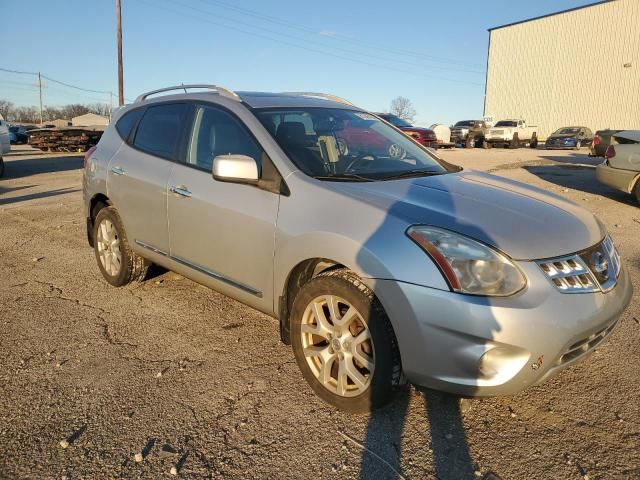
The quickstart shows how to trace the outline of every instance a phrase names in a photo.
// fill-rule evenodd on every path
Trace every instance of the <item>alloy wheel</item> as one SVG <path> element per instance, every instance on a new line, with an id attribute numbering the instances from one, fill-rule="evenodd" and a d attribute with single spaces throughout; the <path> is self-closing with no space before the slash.
<path id="1" fill-rule="evenodd" d="M 100 261 L 105 271 L 111 276 L 117 276 L 120 271 L 122 263 L 122 254 L 120 248 L 120 242 L 118 232 L 111 220 L 104 218 L 97 229 L 97 247 Z"/>
<path id="2" fill-rule="evenodd" d="M 356 308 L 344 299 L 333 295 L 325 295 L 314 299 L 306 308 L 302 320 L 301 331 L 302 349 L 308 365 L 316 378 L 327 390 L 339 396 L 352 397 L 360 395 L 369 388 L 374 372 L 374 353 L 373 342 L 369 328 Z"/>

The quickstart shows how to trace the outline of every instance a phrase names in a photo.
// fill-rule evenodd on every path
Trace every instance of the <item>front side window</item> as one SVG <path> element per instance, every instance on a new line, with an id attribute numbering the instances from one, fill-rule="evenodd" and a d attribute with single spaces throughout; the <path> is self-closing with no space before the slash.
<path id="1" fill-rule="evenodd" d="M 308 107 L 293 109 L 254 109 L 255 114 L 296 166 L 308 175 L 325 180 L 335 179 L 357 181 L 387 180 L 393 178 L 439 174 L 454 171 L 428 151 L 372 114 L 348 109 Z"/>
<path id="2" fill-rule="evenodd" d="M 134 143 L 135 147 L 154 155 L 167 159 L 174 159 L 176 155 L 177 150 L 187 109 L 186 104 L 164 104 L 153 106 L 147 108 L 136 132 Z"/>
<path id="3" fill-rule="evenodd" d="M 254 159 L 260 168 L 262 150 L 256 142 L 235 117 L 225 111 L 215 108 L 205 106 L 197 108 L 193 128 L 191 133 L 189 150 L 186 159 L 186 163 L 211 173 L 214 157 L 221 155 L 245 155 Z"/>

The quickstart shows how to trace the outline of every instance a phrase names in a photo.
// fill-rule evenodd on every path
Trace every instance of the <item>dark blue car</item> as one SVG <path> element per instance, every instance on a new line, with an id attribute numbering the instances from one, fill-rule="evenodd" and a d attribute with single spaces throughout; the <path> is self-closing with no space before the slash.
<path id="1" fill-rule="evenodd" d="M 545 142 L 545 149 L 572 149 L 579 150 L 580 148 L 590 146 L 593 139 L 593 133 L 588 127 L 562 127 L 550 135 Z"/>

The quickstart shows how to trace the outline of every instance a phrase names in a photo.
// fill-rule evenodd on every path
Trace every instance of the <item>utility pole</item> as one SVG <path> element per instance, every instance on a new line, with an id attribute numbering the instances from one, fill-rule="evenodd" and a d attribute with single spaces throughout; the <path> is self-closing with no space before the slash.
<path id="1" fill-rule="evenodd" d="M 40 72 L 38 72 L 38 76 L 39 94 L 40 114 L 40 126 L 44 125 L 43 124 L 43 112 L 42 91 L 42 83 L 41 76 Z"/>
<path id="2" fill-rule="evenodd" d="M 118 86 L 119 102 L 119 106 L 124 106 L 123 74 L 122 47 L 122 39 L 121 16 L 121 0 L 116 0 L 116 17 L 117 39 L 118 72 Z"/>

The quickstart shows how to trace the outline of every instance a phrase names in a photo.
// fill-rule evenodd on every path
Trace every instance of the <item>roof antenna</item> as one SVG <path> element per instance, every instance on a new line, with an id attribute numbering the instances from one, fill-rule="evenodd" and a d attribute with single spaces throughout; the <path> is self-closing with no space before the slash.
<path id="1" fill-rule="evenodd" d="M 187 93 L 187 89 L 184 87 L 184 83 L 182 81 L 181 85 L 183 88 L 185 92 L 185 94 Z"/>

